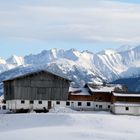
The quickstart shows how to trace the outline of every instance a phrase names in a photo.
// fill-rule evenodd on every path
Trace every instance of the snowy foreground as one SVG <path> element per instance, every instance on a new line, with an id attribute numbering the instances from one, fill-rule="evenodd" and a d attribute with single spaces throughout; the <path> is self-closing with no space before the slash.
<path id="1" fill-rule="evenodd" d="M 87 112 L 89 113 L 83 112 L 68 112 L 64 113 L 57 112 L 59 113 L 54 112 L 56 113 L 38 114 L 33 113 L 27 114 L 0 114 L 0 139 L 3 140 L 140 140 L 140 117 L 136 116 L 125 116 L 113 115 L 108 113 L 102 112 Z"/>

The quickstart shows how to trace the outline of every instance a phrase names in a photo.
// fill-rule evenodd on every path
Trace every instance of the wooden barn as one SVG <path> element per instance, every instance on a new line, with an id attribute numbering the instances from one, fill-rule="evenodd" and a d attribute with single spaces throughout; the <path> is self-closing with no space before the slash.
<path id="1" fill-rule="evenodd" d="M 59 76 L 55 74 L 51 73 L 47 71 L 38 71 L 36 72 L 30 73 L 28 74 L 4 81 L 4 97 L 6 101 L 8 109 L 17 111 L 22 109 L 25 110 L 31 109 L 36 110 L 40 110 L 42 109 L 47 110 L 51 108 L 54 104 L 60 104 L 60 101 L 67 101 L 68 99 L 68 93 L 70 82 L 71 81 L 67 79 Z"/>

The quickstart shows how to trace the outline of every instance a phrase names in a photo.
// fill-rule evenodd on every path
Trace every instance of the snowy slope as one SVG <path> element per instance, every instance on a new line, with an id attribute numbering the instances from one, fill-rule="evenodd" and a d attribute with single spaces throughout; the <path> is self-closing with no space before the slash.
<path id="1" fill-rule="evenodd" d="M 43 51 L 40 53 L 36 55 L 33 55 L 25 56 L 24 59 L 25 64 L 37 65 L 42 64 L 50 64 L 50 65 L 55 63 L 58 67 L 62 65 L 66 62 L 64 61 L 69 61 L 69 69 L 72 69 L 71 66 L 76 66 L 76 67 L 85 69 L 90 73 L 102 77 L 102 79 L 113 80 L 111 79 L 118 78 L 118 74 L 116 71 L 112 71 L 112 69 L 111 69 L 105 64 L 104 63 L 97 54 L 94 54 L 90 52 L 86 51 L 80 52 L 75 49 L 65 50 L 54 49 L 47 51 Z M 102 64 L 102 69 L 101 67 Z M 63 67 L 62 69 L 64 69 Z"/>
<path id="2" fill-rule="evenodd" d="M 1 114 L 0 117 L 0 139 L 5 140 L 47 140 L 45 139 L 52 140 L 59 140 L 57 139 L 64 140 L 139 140 L 140 138 L 140 132 L 139 134 L 140 127 L 139 122 L 140 124 L 140 118 L 135 116 L 118 116 L 102 112 L 90 113 L 86 113 L 82 112 L 84 113 L 58 113 L 36 114 Z"/>
<path id="3" fill-rule="evenodd" d="M 24 65 L 24 58 L 13 55 L 14 56 L 12 56 L 6 60 L 5 60 L 1 58 L 0 59 L 0 73 L 1 73 L 8 70 L 12 69 L 20 65 Z"/>

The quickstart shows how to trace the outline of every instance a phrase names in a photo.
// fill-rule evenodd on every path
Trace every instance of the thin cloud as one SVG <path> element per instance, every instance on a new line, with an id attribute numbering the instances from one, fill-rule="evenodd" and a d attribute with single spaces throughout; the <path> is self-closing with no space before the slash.
<path id="1" fill-rule="evenodd" d="M 47 2 L 42 0 L 39 2 L 31 0 L 27 1 L 22 2 L 17 1 L 13 3 L 11 8 L 9 4 L 2 2 L 2 10 L 0 10 L 0 37 L 11 38 L 19 38 L 35 40 L 40 40 L 51 41 L 56 40 L 65 41 L 69 40 L 70 41 L 88 41 L 109 42 L 130 43 L 135 43 L 139 42 L 140 30 L 139 26 L 140 24 L 140 5 L 136 4 L 130 4 L 112 1 L 94 0 L 75 0 L 77 1 L 72 0 L 67 2 L 63 0 L 51 0 L 53 1 L 48 0 Z"/>

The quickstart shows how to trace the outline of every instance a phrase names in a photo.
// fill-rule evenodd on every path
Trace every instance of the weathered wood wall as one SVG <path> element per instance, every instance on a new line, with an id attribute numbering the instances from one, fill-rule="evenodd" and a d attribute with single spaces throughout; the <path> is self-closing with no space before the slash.
<path id="1" fill-rule="evenodd" d="M 107 92 L 97 92 L 92 95 L 69 95 L 69 98 L 67 99 L 71 100 L 76 101 L 74 100 L 79 101 L 77 100 L 82 101 L 88 101 L 103 102 L 111 102 L 111 100 L 112 94 Z"/>
<path id="2" fill-rule="evenodd" d="M 45 72 L 41 72 L 39 73 L 33 74 L 23 77 L 11 80 L 12 81 L 5 81 L 4 84 L 4 91 L 5 99 L 8 100 L 16 99 L 29 100 L 67 100 L 68 98 L 69 81 L 65 79 L 49 73 Z"/>
<path id="3" fill-rule="evenodd" d="M 127 97 L 123 96 L 125 97 L 121 96 L 120 97 L 118 96 L 112 96 L 112 103 L 119 102 L 123 102 L 128 103 L 126 102 L 131 103 L 140 103 L 140 97 Z"/>

